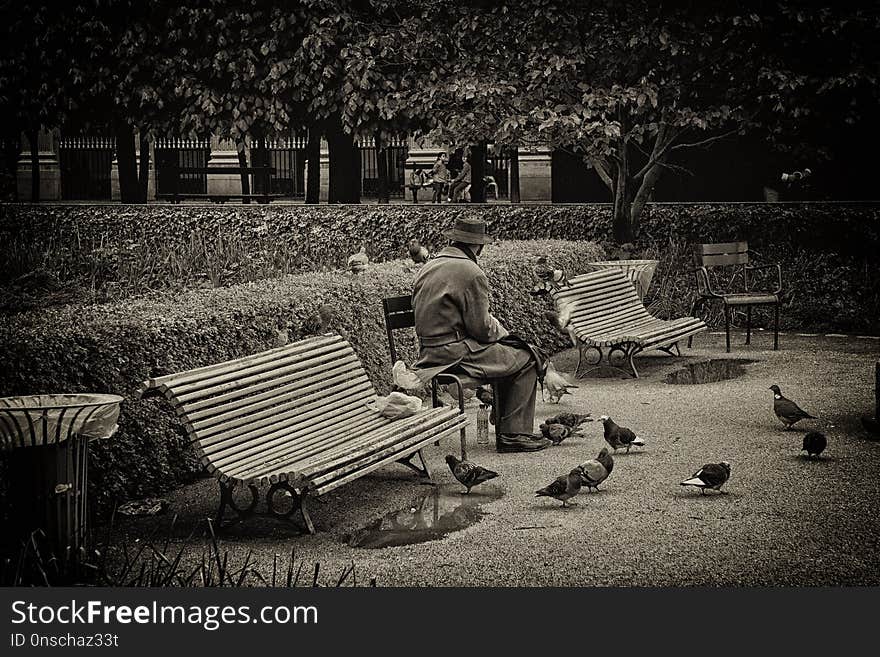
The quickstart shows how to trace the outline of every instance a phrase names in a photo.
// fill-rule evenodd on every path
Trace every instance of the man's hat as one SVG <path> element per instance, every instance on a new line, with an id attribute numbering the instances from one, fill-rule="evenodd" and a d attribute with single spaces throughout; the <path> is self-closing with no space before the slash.
<path id="1" fill-rule="evenodd" d="M 480 219 L 457 218 L 454 229 L 444 231 L 443 235 L 452 241 L 470 244 L 487 244 L 492 242 L 493 238 L 486 233 L 486 222 Z"/>

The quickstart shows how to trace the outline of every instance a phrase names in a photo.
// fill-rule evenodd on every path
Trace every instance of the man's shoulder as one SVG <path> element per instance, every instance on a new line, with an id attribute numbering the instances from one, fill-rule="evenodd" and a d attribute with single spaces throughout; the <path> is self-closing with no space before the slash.
<path id="1" fill-rule="evenodd" d="M 419 273 L 420 279 L 423 274 L 428 274 L 434 272 L 441 272 L 445 275 L 453 275 L 471 278 L 485 274 L 479 265 L 463 254 L 458 254 L 454 252 L 448 252 L 442 251 L 424 265 Z"/>

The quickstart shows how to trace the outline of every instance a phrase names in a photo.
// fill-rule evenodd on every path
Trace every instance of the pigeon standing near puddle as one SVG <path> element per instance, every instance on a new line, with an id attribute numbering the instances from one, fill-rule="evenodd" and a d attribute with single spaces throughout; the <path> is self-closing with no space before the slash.
<path id="1" fill-rule="evenodd" d="M 581 472 L 582 485 L 590 489 L 594 489 L 598 491 L 598 486 L 606 480 L 613 470 L 614 462 L 612 455 L 607 447 L 603 447 L 596 458 L 585 462 L 579 468 Z"/>
<path id="2" fill-rule="evenodd" d="M 465 494 L 469 494 L 472 488 L 476 486 L 499 476 L 498 473 L 465 460 L 461 460 L 453 455 L 447 455 L 445 459 L 453 475 L 460 483 L 466 487 Z"/>
<path id="3" fill-rule="evenodd" d="M 777 417 L 782 421 L 785 426 L 785 430 L 789 430 L 796 423 L 804 419 L 818 419 L 803 410 L 794 402 L 783 396 L 778 385 L 774 385 L 770 387 L 774 394 L 774 403 L 773 410 Z"/>

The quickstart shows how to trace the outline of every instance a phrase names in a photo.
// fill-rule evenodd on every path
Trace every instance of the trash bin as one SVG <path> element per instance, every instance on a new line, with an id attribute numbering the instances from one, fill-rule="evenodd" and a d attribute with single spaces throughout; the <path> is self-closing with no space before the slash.
<path id="1" fill-rule="evenodd" d="M 633 259 L 627 260 L 600 261 L 589 263 L 589 265 L 597 270 L 606 269 L 619 269 L 633 282 L 640 299 L 643 299 L 649 288 L 655 271 L 659 261 L 646 259 Z"/>
<path id="2" fill-rule="evenodd" d="M 7 536 L 17 543 L 39 529 L 43 531 L 56 558 L 76 562 L 85 549 L 88 511 L 87 495 L 89 442 L 94 439 L 109 438 L 116 430 L 122 397 L 108 394 L 53 394 L 0 398 L 0 451 L 7 462 L 7 481 L 11 522 Z"/>

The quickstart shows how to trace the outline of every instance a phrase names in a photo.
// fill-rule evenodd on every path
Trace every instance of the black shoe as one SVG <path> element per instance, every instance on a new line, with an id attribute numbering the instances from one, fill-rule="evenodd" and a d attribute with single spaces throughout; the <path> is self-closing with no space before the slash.
<path id="1" fill-rule="evenodd" d="M 528 452 L 538 451 L 552 445 L 552 441 L 542 437 L 526 434 L 510 434 L 500 436 L 496 438 L 496 448 L 499 453 Z"/>

